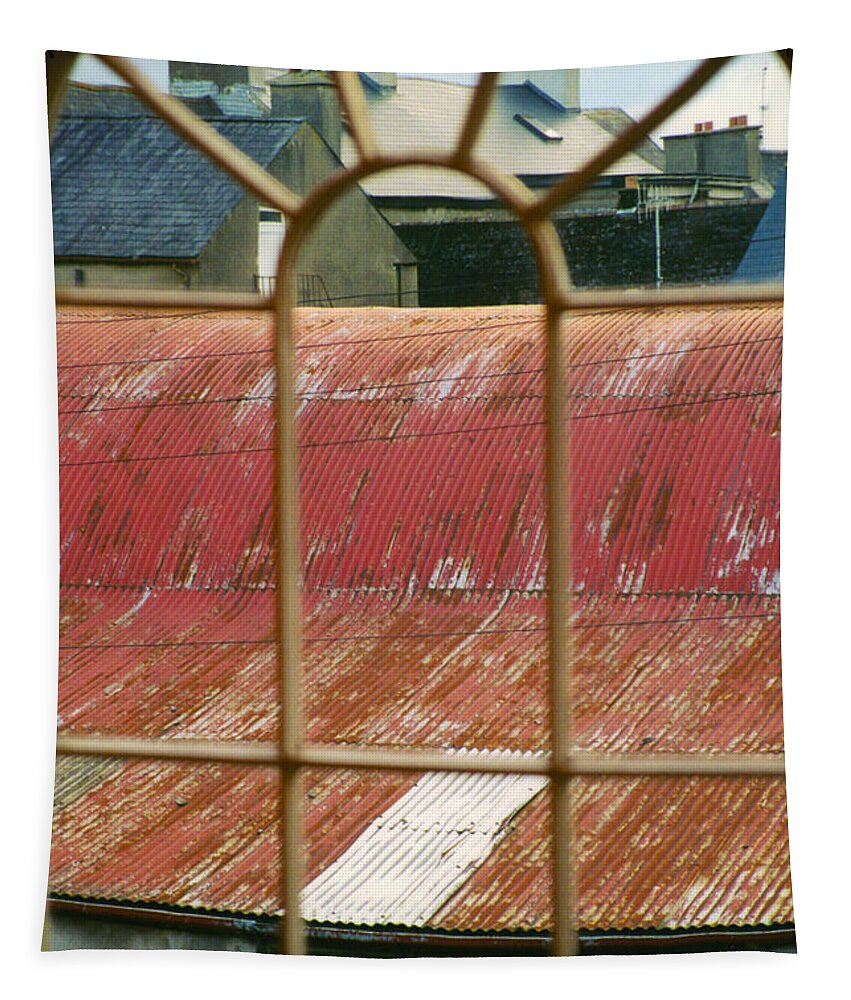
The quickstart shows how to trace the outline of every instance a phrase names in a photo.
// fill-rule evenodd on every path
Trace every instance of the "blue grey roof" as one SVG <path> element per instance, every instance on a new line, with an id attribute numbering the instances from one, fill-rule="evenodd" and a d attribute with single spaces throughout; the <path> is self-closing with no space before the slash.
<path id="1" fill-rule="evenodd" d="M 247 118 L 259 118 L 268 116 L 268 109 L 259 98 L 256 88 L 244 83 L 235 83 L 223 88 L 211 81 L 181 80 L 172 80 L 172 93 L 187 102 L 191 107 L 194 101 L 205 101 L 213 104 L 219 115 Z"/>
<path id="2" fill-rule="evenodd" d="M 205 118 L 231 117 L 244 118 L 260 118 L 269 117 L 268 110 L 258 96 L 257 89 L 246 84 L 237 84 L 221 89 L 214 83 L 207 81 L 190 81 L 176 80 L 173 85 L 172 93 L 198 115 Z M 142 115 L 156 118 L 156 113 L 149 108 L 128 88 L 115 86 L 99 87 L 71 82 L 67 88 L 63 102 L 63 115 L 94 117 Z"/>
<path id="3" fill-rule="evenodd" d="M 774 193 L 752 237 L 749 245 L 732 279 L 737 282 L 753 282 L 773 280 L 783 280 L 785 260 L 786 184 L 786 171 L 784 170 L 777 182 Z"/>
<path id="4" fill-rule="evenodd" d="M 144 115 L 153 117 L 154 113 L 128 88 L 119 86 L 99 87 L 70 82 L 65 91 L 62 107 L 62 115 L 94 117 Z M 210 108 L 214 109 L 215 105 L 210 102 Z"/>
<path id="5" fill-rule="evenodd" d="M 50 149 L 55 257 L 166 258 L 196 258 L 244 194 L 242 188 L 159 119 L 136 115 L 128 118 L 62 117 Z M 210 122 L 221 134 L 262 166 L 267 168 L 303 123 L 299 120 L 266 119 L 260 120 L 221 119 Z"/>

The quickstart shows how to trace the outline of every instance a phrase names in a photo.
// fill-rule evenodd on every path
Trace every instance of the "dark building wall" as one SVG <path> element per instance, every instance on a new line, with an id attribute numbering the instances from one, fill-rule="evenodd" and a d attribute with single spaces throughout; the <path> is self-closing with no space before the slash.
<path id="1" fill-rule="evenodd" d="M 787 168 L 788 152 L 784 150 L 780 151 L 772 150 L 761 150 L 762 173 L 764 178 L 775 187 Z"/>
<path id="2" fill-rule="evenodd" d="M 436 225 L 400 225 L 396 230 L 419 258 L 419 299 L 422 306 L 528 303 L 539 301 L 536 267 L 528 241 L 519 223 L 455 223 Z M 744 205 L 672 209 L 660 215 L 661 270 L 664 284 L 702 284 L 728 280 L 736 268 L 765 209 L 764 202 Z M 636 287 L 656 285 L 655 225 L 652 216 L 642 220 L 637 214 L 614 214 L 575 216 L 555 220 L 555 226 L 565 248 L 573 282 L 578 287 Z"/>
<path id="3" fill-rule="evenodd" d="M 178 950 L 270 953 L 276 951 L 276 942 L 273 936 L 234 931 L 228 932 L 170 925 L 166 922 L 159 924 L 149 922 L 139 923 L 129 920 L 103 919 L 74 913 L 49 912 L 46 918 L 43 951 L 61 951 L 83 949 L 116 950 Z"/>
<path id="4" fill-rule="evenodd" d="M 203 929 L 204 917 L 196 917 L 189 926 L 174 923 L 167 917 L 161 921 L 106 918 L 70 911 L 48 911 L 43 944 L 44 952 L 84 949 L 113 950 L 178 950 L 243 952 L 269 954 L 278 952 L 278 935 L 268 921 L 249 918 L 230 918 L 218 929 Z M 384 958 L 419 957 L 541 957 L 549 952 L 549 941 L 541 935 L 465 935 L 375 928 L 319 927 L 308 925 L 308 954 Z M 735 951 L 760 951 L 792 954 L 796 952 L 794 928 L 783 927 L 769 928 L 715 928 L 677 933 L 580 934 L 580 954 L 614 955 Z"/>

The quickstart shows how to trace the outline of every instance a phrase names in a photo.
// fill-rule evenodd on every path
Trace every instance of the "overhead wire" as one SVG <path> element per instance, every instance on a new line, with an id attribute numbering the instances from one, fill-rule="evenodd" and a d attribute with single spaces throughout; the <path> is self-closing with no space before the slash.
<path id="1" fill-rule="evenodd" d="M 546 631 L 547 625 L 521 627 L 400 633 L 376 633 L 351 635 L 311 636 L 306 634 L 303 638 L 304 643 L 319 642 L 323 643 L 450 637 L 502 634 L 520 634 Z M 694 622 L 754 619 L 765 619 L 779 617 L 780 611 L 770 611 L 745 614 L 682 616 L 654 619 L 572 622 L 573 629 L 591 629 L 607 627 L 622 628 L 660 624 L 681 624 Z M 160 648 L 212 646 L 255 645 L 275 645 L 276 639 L 272 637 L 261 639 L 200 640 L 185 640 L 118 643 L 60 644 L 60 650 L 114 649 L 131 648 Z"/>
<path id="2" fill-rule="evenodd" d="M 545 426 L 545 420 L 535 420 L 475 427 L 464 427 L 431 431 L 421 431 L 399 434 L 380 435 L 301 443 L 299 447 L 303 450 L 336 446 L 346 444 L 358 444 L 381 441 L 396 442 L 415 439 L 485 433 Z M 158 461 L 265 453 L 273 451 L 272 446 L 255 448 L 214 450 L 197 452 L 146 456 L 126 456 L 76 461 L 66 461 L 58 463 L 61 468 L 149 461 L 154 462 Z M 625 415 L 638 412 L 668 409 L 725 402 L 733 399 L 756 398 L 781 394 L 779 387 L 740 393 L 733 393 L 702 399 L 604 411 L 588 414 L 580 414 L 570 417 L 573 421 Z"/>
<path id="3" fill-rule="evenodd" d="M 529 374 L 538 375 L 547 372 L 543 365 L 528 368 L 455 375 L 450 374 L 428 378 L 388 383 L 381 383 L 304 392 L 296 395 L 298 401 L 333 399 L 344 393 L 354 393 L 467 380 L 482 379 L 496 379 Z M 663 351 L 610 357 L 591 361 L 568 363 L 567 370 L 575 370 L 599 366 L 738 347 L 745 347 L 782 340 L 782 333 L 765 337 L 722 342 L 717 344 L 694 345 Z M 235 352 L 220 352 L 201 355 L 188 355 L 142 361 L 129 360 L 125 362 L 83 363 L 64 366 L 65 368 L 98 367 L 116 364 L 155 363 L 189 360 L 201 361 L 219 358 L 271 353 L 271 349 Z M 139 405 L 152 404 L 164 406 L 224 402 L 235 402 L 252 399 L 277 399 L 277 394 L 273 392 L 262 396 L 250 397 L 205 398 L 182 400 L 162 400 L 155 398 L 142 401 Z M 58 399 L 85 399 L 96 398 L 98 392 L 87 394 L 59 394 Z M 59 413 L 96 412 L 100 410 L 126 408 L 131 404 L 123 404 L 119 407 L 93 407 L 78 411 L 61 411 Z M 484 327 L 468 328 L 467 332 L 473 332 Z"/>
<path id="4" fill-rule="evenodd" d="M 420 332 L 413 334 L 401 334 L 390 337 L 376 337 L 338 340 L 315 343 L 298 343 L 293 346 L 295 351 L 331 347 L 354 346 L 392 341 L 409 340 L 453 334 L 474 334 L 482 331 L 527 326 L 536 326 L 543 329 L 544 321 L 543 317 L 531 319 L 517 319 L 509 322 L 447 328 Z M 123 365 L 167 363 L 196 360 L 201 361 L 219 358 L 267 354 L 272 355 L 272 345 L 266 347 L 241 350 L 140 358 L 128 358 L 113 360 L 57 364 L 59 371 L 81 368 L 113 367 Z M 589 316 L 605 315 L 613 312 L 611 308 L 593 310 L 576 310 L 576 315 Z M 630 355 L 618 358 L 582 363 L 577 367 L 627 360 L 631 360 Z M 716 345 L 694 346 L 681 351 L 713 349 Z M 680 354 L 680 350 L 640 356 L 644 357 L 663 356 L 667 353 Z M 641 307 L 625 307 L 622 312 L 641 312 Z M 725 309 L 726 305 L 698 306 L 698 308 Z M 324 329 L 332 324 L 331 318 L 318 329 Z M 731 342 L 731 346 L 738 344 L 747 345 L 750 341 Z M 691 309 L 696 307 L 692 304 L 674 308 Z M 778 336 L 764 339 L 782 339 Z"/>

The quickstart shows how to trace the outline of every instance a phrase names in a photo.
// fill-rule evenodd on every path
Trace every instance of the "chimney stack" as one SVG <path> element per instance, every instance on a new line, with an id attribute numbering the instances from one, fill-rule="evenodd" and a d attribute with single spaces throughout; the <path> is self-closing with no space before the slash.
<path id="1" fill-rule="evenodd" d="M 543 99 L 553 103 L 562 110 L 578 111 L 581 106 L 580 98 L 579 69 L 567 69 L 565 70 L 552 70 L 520 71 L 500 73 L 499 80 L 500 85 L 525 85 Z"/>
<path id="2" fill-rule="evenodd" d="M 244 66 L 234 66 L 211 63 L 172 61 L 168 62 L 170 91 L 174 81 L 208 81 L 216 84 L 220 91 L 231 85 L 241 83 L 250 84 L 249 68 Z"/>
<path id="3" fill-rule="evenodd" d="M 341 154 L 342 126 L 341 113 L 335 85 L 327 73 L 311 70 L 290 70 L 270 82 L 271 98 L 271 113 L 273 117 L 288 118 L 304 118 L 313 126 L 339 158 Z"/>

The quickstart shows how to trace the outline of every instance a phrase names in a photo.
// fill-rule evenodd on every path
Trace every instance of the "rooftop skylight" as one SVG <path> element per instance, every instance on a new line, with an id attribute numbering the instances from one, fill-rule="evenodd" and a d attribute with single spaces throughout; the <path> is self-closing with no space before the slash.
<path id="1" fill-rule="evenodd" d="M 563 141 L 563 136 L 536 118 L 519 113 L 515 113 L 514 119 L 519 122 L 530 131 L 545 141 Z"/>

